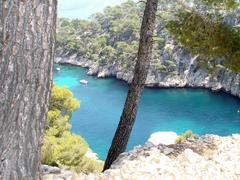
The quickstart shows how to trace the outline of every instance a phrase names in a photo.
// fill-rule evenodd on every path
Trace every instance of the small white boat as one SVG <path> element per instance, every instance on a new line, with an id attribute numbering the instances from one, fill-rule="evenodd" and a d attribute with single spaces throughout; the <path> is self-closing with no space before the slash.
<path id="1" fill-rule="evenodd" d="M 80 80 L 80 83 L 85 85 L 88 84 L 88 81 L 83 79 L 84 80 Z"/>
<path id="2" fill-rule="evenodd" d="M 57 67 L 56 70 L 59 71 L 61 70 L 60 67 Z"/>

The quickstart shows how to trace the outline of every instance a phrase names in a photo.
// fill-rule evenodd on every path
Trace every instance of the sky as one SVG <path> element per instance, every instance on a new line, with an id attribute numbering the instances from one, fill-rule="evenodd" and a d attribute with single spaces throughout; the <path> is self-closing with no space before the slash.
<path id="1" fill-rule="evenodd" d="M 127 1 L 125 0 L 58 0 L 58 17 L 64 17 L 72 19 L 77 19 L 75 18 L 82 19 L 86 19 L 96 12 L 102 12 L 103 9 L 107 6 L 121 4 L 121 3 Z"/>

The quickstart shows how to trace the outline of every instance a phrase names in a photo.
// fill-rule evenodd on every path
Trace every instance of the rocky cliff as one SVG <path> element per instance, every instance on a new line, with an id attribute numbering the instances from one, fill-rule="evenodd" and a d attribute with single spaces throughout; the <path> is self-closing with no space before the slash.
<path id="1" fill-rule="evenodd" d="M 121 154 L 119 158 L 114 163 L 111 168 L 103 173 L 85 175 L 83 174 L 79 175 L 64 171 L 58 174 L 46 174 L 43 179 L 48 180 L 56 179 L 81 180 L 139 180 L 143 179 L 150 180 L 166 179 L 173 180 L 193 180 L 191 179 L 202 180 L 208 179 L 225 180 L 227 179 L 236 180 L 240 179 L 240 163 L 239 165 L 240 155 L 239 151 L 240 147 L 240 135 L 234 135 L 226 137 L 222 137 L 214 135 L 205 135 L 194 139 L 190 138 L 179 144 L 173 144 L 169 143 L 166 145 L 157 143 L 148 142 L 143 146 L 135 147 L 132 151 Z M 164 136 L 164 140 L 168 137 Z"/>
<path id="2" fill-rule="evenodd" d="M 224 69 L 219 69 L 214 74 L 210 74 L 208 70 L 199 68 L 198 63 L 198 56 L 193 56 L 183 48 L 169 41 L 159 51 L 160 56 L 158 60 L 152 61 L 149 71 L 148 76 L 146 83 L 146 86 L 155 87 L 198 87 L 209 88 L 215 91 L 222 90 L 231 93 L 232 95 L 240 97 L 240 74 L 235 73 L 223 68 Z M 130 83 L 133 75 L 132 67 L 128 70 L 124 70 L 117 62 L 110 64 L 100 65 L 95 62 L 80 56 L 72 55 L 73 56 L 61 57 L 57 57 L 55 61 L 57 63 L 65 63 L 89 68 L 88 75 L 95 75 L 99 78 L 104 78 L 110 76 L 114 76 L 118 79 L 122 79 Z M 165 71 L 161 70 L 161 67 L 158 67 L 159 61 L 162 64 L 168 64 L 169 71 Z M 171 61 L 169 61 L 170 55 L 171 57 Z"/>

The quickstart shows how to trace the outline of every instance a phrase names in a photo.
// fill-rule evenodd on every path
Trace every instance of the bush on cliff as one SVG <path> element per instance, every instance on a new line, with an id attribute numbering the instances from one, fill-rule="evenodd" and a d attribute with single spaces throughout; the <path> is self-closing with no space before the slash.
<path id="1" fill-rule="evenodd" d="M 90 172 L 101 172 L 103 164 L 98 161 L 90 159 L 85 156 L 89 148 L 85 140 L 79 136 L 75 135 L 70 132 L 71 126 L 69 122 L 70 117 L 72 112 L 79 108 L 80 104 L 78 100 L 74 98 L 73 94 L 66 87 L 60 88 L 62 87 L 53 86 L 50 102 L 50 106 L 48 114 L 47 122 L 45 130 L 44 143 L 41 150 L 42 154 L 41 158 L 42 164 L 45 164 L 73 170 L 77 172 L 89 173 Z"/>
<path id="2" fill-rule="evenodd" d="M 189 130 L 185 132 L 176 139 L 176 143 L 178 144 L 182 143 L 187 140 L 190 139 L 197 139 L 198 137 L 199 136 L 195 134 L 190 130 Z"/>

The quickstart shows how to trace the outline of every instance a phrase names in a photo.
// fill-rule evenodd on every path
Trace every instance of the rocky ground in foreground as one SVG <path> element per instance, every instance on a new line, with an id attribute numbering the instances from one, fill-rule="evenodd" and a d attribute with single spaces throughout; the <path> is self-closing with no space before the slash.
<path id="1" fill-rule="evenodd" d="M 111 168 L 103 173 L 84 175 L 77 175 L 68 171 L 61 170 L 61 171 L 53 173 L 46 173 L 43 177 L 44 180 L 59 180 L 63 179 L 72 180 L 156 180 L 161 179 L 168 180 L 193 180 L 191 179 L 202 180 L 210 179 L 219 180 L 240 180 L 240 135 L 235 135 L 224 137 L 213 135 L 200 136 L 198 139 L 190 139 L 180 144 L 164 143 L 169 145 L 167 145 L 156 143 L 156 136 L 155 138 L 155 142 L 148 142 L 143 146 L 135 147 L 132 151 L 121 154 L 118 160 L 113 164 Z"/>

